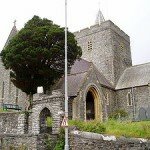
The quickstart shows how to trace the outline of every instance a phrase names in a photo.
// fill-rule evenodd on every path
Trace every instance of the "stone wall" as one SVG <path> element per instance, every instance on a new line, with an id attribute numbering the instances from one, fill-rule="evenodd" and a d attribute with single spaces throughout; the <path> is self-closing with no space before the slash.
<path id="1" fill-rule="evenodd" d="M 53 149 L 52 147 L 54 146 L 57 140 L 57 135 L 46 134 L 32 135 L 27 134 L 25 135 L 15 135 L 12 134 L 8 135 L 0 135 L 0 150 L 10 150 L 12 148 L 21 149 L 21 147 L 25 147 L 29 150 L 45 150 L 47 146 L 48 140 L 50 144 L 51 142 L 51 149 Z"/>
<path id="2" fill-rule="evenodd" d="M 78 93 L 78 96 L 73 99 L 70 99 L 69 106 L 69 108 L 73 107 L 69 113 L 70 118 L 72 116 L 73 119 L 86 120 L 86 99 L 87 93 L 89 90 L 89 89 L 93 87 L 97 92 L 99 96 L 99 105 L 101 106 L 98 106 L 100 109 L 99 108 L 99 113 L 103 115 L 100 116 L 103 117 L 98 119 L 101 120 L 107 120 L 108 117 L 115 108 L 115 91 L 110 88 L 104 87 L 106 86 L 101 85 L 101 82 L 97 76 L 96 72 L 94 67 L 91 67 L 91 68 L 87 74 L 87 76 L 84 81 L 80 90 Z M 109 102 L 107 104 L 107 97 Z M 96 106 L 97 108 L 97 104 Z M 73 114 L 70 114 L 71 113 Z"/>
<path id="3" fill-rule="evenodd" d="M 16 104 L 20 106 L 24 111 L 24 103 L 26 99 L 26 94 L 19 89 L 16 88 L 10 80 L 10 70 L 6 70 L 4 66 L 3 65 L 1 58 L 0 56 L 0 108 L 2 108 L 2 104 L 4 103 L 5 104 Z"/>
<path id="4" fill-rule="evenodd" d="M 116 99 L 118 103 L 118 107 L 121 108 L 125 109 L 128 112 L 130 119 L 134 119 L 138 120 L 139 118 L 139 112 L 140 108 L 144 108 L 146 111 L 148 107 L 150 107 L 149 88 L 148 86 L 140 86 L 142 87 L 137 87 L 133 88 L 133 91 L 132 88 L 125 89 L 121 90 L 119 90 L 115 93 L 117 93 Z M 128 105 L 127 100 L 127 94 L 130 93 L 131 93 L 132 99 L 133 104 L 130 106 Z M 133 98 L 134 96 L 134 100 Z"/>
<path id="5" fill-rule="evenodd" d="M 97 25 L 91 26 L 90 28 L 86 28 L 80 31 L 81 32 L 76 32 L 74 33 L 76 37 L 78 44 L 81 46 L 82 50 L 82 58 L 93 63 L 97 68 L 107 79 L 109 81 L 113 84 L 116 84 L 120 76 L 126 68 L 132 65 L 131 55 L 130 48 L 130 40 L 128 35 L 126 34 L 121 30 L 115 24 L 109 20 Z M 88 42 L 92 42 L 92 48 L 90 51 L 88 48 Z"/>
<path id="6" fill-rule="evenodd" d="M 52 133 L 55 134 L 59 133 L 59 131 L 61 120 L 61 116 L 59 114 L 60 111 L 62 111 L 62 103 L 64 99 L 63 95 L 62 94 L 58 92 L 59 93 L 55 92 L 57 93 L 51 93 L 53 94 L 49 96 L 47 95 L 42 95 L 38 96 L 38 93 L 35 97 L 34 95 L 33 106 L 31 116 L 29 116 L 29 132 L 30 132 L 35 135 L 40 133 L 40 113 L 41 113 L 43 109 L 47 108 L 50 112 L 52 117 Z"/>
<path id="7" fill-rule="evenodd" d="M 145 139 L 126 138 L 124 137 L 117 138 L 114 136 L 103 135 L 94 133 L 87 132 L 73 131 L 70 135 L 70 149 L 73 150 L 146 150 L 150 149 L 150 141 Z"/>
<path id="8" fill-rule="evenodd" d="M 24 134 L 25 130 L 25 126 L 27 125 L 25 125 L 26 119 L 25 114 L 18 112 L 14 113 L 0 113 L 0 134 Z"/>

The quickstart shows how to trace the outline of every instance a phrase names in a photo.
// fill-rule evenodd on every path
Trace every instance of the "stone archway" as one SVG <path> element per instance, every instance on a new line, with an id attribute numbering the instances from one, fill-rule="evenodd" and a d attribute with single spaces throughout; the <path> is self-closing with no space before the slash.
<path id="1" fill-rule="evenodd" d="M 86 95 L 86 120 L 97 120 L 102 121 L 102 108 L 101 104 L 100 95 L 98 91 L 95 87 L 91 86 L 93 87 L 88 88 Z"/>
<path id="2" fill-rule="evenodd" d="M 40 113 L 39 117 L 39 121 L 40 133 L 47 133 L 52 131 L 52 128 L 50 127 L 48 127 L 47 122 L 48 117 L 49 119 L 52 118 L 51 113 L 49 109 L 45 107 L 46 108 L 42 109 L 42 111 Z"/>

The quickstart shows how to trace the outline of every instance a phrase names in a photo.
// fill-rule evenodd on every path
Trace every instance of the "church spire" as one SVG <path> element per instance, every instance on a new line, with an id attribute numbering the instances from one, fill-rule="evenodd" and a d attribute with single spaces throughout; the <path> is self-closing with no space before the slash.
<path id="1" fill-rule="evenodd" d="M 99 7 L 99 10 L 97 14 L 95 24 L 99 24 L 100 26 L 101 23 L 105 21 L 104 17 Z"/>
<path id="2" fill-rule="evenodd" d="M 16 26 L 16 20 L 14 20 L 13 24 L 14 22 L 14 25 L 10 33 L 4 46 L 4 49 L 8 44 L 9 42 L 17 33 L 18 32 Z"/>

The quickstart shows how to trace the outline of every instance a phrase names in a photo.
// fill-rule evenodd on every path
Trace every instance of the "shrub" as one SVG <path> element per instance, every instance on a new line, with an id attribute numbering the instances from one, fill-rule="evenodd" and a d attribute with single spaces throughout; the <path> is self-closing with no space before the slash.
<path id="1" fill-rule="evenodd" d="M 76 126 L 79 130 L 84 131 L 98 133 L 104 133 L 106 131 L 106 127 L 100 122 L 96 121 L 86 121 L 88 122 L 78 121 L 72 120 L 68 122 L 70 123 L 68 124 Z"/>
<path id="2" fill-rule="evenodd" d="M 52 117 L 47 117 L 46 119 L 46 123 L 47 127 L 52 127 Z"/>
<path id="3" fill-rule="evenodd" d="M 63 150 L 65 145 L 65 132 L 63 128 L 61 128 L 60 131 L 60 133 L 56 144 L 54 150 Z"/>
<path id="4" fill-rule="evenodd" d="M 118 109 L 112 113 L 109 117 L 111 119 L 116 119 L 114 120 L 119 119 L 123 119 L 127 117 L 128 117 L 128 113 L 124 110 L 122 109 Z"/>

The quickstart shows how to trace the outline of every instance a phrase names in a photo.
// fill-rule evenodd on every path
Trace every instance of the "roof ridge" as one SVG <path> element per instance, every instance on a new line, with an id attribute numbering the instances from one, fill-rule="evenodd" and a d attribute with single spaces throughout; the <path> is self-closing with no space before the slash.
<path id="1" fill-rule="evenodd" d="M 68 74 L 68 76 L 79 74 L 82 74 L 87 72 L 89 71 L 83 71 L 85 72 L 80 72 L 76 73 Z"/>
<path id="2" fill-rule="evenodd" d="M 148 63 L 139 64 L 131 66 L 130 67 L 125 69 L 125 70 L 128 69 L 135 67 L 142 66 L 143 65 L 150 64 L 150 62 L 146 62 Z"/>

